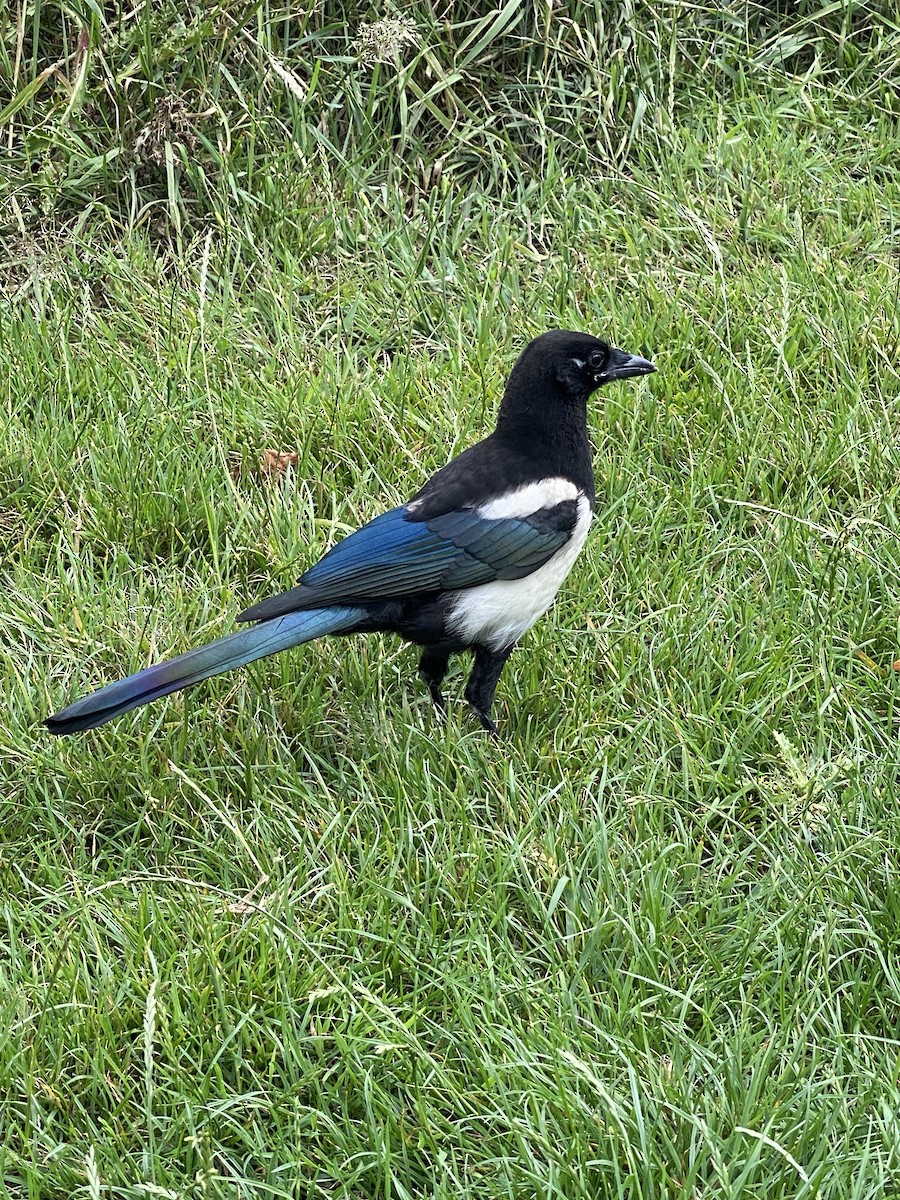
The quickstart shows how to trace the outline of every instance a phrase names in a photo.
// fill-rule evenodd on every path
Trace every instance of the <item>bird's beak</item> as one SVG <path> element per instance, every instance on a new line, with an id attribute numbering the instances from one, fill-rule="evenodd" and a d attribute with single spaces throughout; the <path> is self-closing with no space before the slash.
<path id="1" fill-rule="evenodd" d="M 602 371 L 596 379 L 597 383 L 602 383 L 633 378 L 656 372 L 657 369 L 653 363 L 642 357 L 630 354 L 616 348 L 610 348 L 609 355 Z"/>

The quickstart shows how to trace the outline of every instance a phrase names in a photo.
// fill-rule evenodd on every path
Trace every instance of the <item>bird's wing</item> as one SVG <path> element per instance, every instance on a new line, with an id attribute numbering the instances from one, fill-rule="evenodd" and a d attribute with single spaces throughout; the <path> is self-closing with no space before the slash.
<path id="1" fill-rule="evenodd" d="M 577 500 L 566 500 L 524 518 L 485 518 L 473 507 L 445 513 L 426 521 L 417 520 L 406 505 L 382 514 L 337 544 L 317 563 L 303 575 L 295 588 L 253 606 L 240 615 L 239 620 L 263 620 L 296 610 L 342 603 L 398 598 L 421 592 L 439 592 L 466 588 L 499 579 L 519 579 L 540 567 L 569 540 L 578 518 Z"/>

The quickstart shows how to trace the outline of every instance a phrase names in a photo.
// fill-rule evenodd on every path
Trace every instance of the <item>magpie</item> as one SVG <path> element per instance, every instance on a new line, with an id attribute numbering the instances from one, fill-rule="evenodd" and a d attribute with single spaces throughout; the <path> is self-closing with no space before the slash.
<path id="1" fill-rule="evenodd" d="M 443 467 L 406 503 L 383 513 L 337 544 L 300 577 L 296 587 L 247 608 L 236 620 L 254 624 L 178 657 L 156 664 L 81 698 L 44 721 L 52 734 L 69 734 L 99 726 L 125 712 L 210 677 L 327 634 L 392 632 L 423 648 L 418 669 L 439 711 L 445 708 L 442 684 L 452 654 L 471 649 L 475 660 L 464 696 L 485 730 L 498 733 L 490 712 L 503 666 L 520 638 L 550 606 L 586 540 L 595 507 L 595 491 L 587 424 L 587 399 L 600 385 L 654 373 L 651 361 L 622 351 L 589 334 L 556 329 L 536 338 L 522 351 L 508 379 L 494 432 Z"/>

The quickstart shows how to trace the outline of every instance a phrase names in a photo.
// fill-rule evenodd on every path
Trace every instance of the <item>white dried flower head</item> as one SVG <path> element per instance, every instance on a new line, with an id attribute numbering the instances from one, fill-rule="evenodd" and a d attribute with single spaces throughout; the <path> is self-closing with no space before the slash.
<path id="1" fill-rule="evenodd" d="M 388 16 L 374 22 L 361 25 L 354 46 L 359 63 L 366 65 L 376 62 L 399 62 L 404 48 L 418 46 L 420 42 L 419 31 L 414 20 L 406 16 Z"/>

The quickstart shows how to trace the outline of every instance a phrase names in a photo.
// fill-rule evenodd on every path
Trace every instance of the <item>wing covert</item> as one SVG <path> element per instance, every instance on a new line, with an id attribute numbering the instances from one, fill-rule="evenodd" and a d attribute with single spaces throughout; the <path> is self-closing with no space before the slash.
<path id="1" fill-rule="evenodd" d="M 577 505 L 571 500 L 528 518 L 484 518 L 474 509 L 459 509 L 424 521 L 416 518 L 405 505 L 384 513 L 335 545 L 289 591 L 265 600 L 240 614 L 240 620 L 261 620 L 294 610 L 355 601 L 363 602 L 399 598 L 419 592 L 436 592 L 472 587 L 495 580 L 519 578 L 538 568 L 568 541 L 577 517 Z"/>

